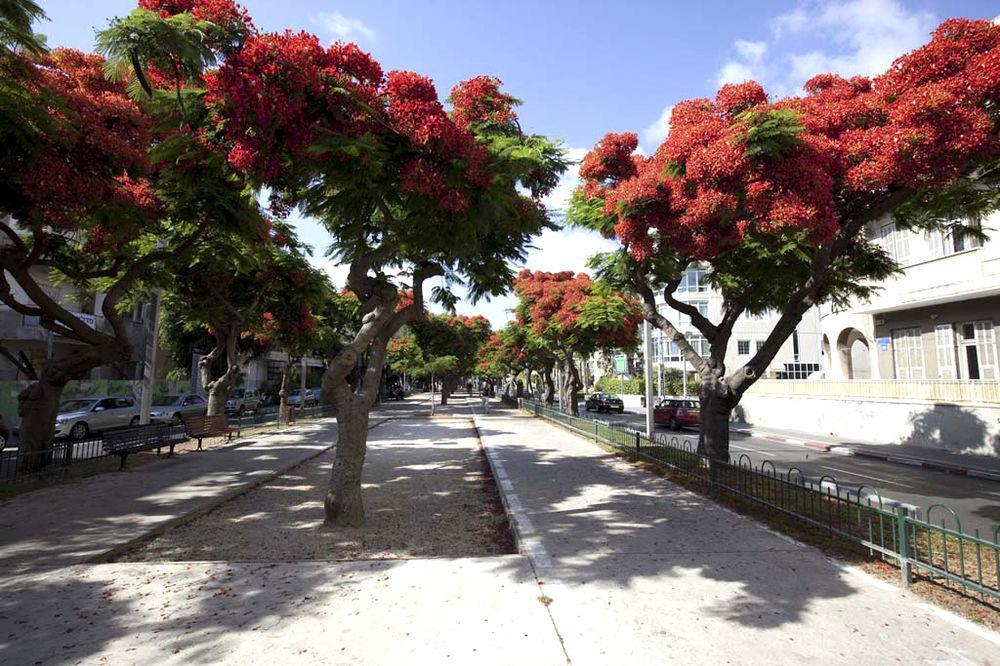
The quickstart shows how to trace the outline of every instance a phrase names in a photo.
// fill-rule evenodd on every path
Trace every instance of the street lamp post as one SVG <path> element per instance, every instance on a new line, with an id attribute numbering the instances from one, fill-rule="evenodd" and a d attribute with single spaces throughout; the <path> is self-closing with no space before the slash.
<path id="1" fill-rule="evenodd" d="M 644 351 L 645 402 L 646 406 L 646 434 L 651 440 L 653 435 L 653 406 L 652 402 L 653 398 L 652 373 L 652 337 L 651 326 L 649 322 L 644 320 L 643 325 Z"/>

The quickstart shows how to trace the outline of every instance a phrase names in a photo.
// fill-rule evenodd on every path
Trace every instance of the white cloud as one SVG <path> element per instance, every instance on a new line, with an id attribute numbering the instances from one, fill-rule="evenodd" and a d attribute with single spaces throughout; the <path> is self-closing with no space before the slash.
<path id="1" fill-rule="evenodd" d="M 816 74 L 830 72 L 845 76 L 877 74 L 886 70 L 896 57 L 925 43 L 936 24 L 935 16 L 925 11 L 910 11 L 897 0 L 807 0 L 788 12 L 777 16 L 770 21 L 771 42 L 738 40 L 734 44 L 738 57 L 725 63 L 717 75 L 717 85 L 751 79 L 761 81 L 772 95 L 777 97 L 800 93 L 802 84 Z M 805 50 L 785 49 L 780 56 L 776 54 L 783 42 L 817 44 L 821 46 Z"/>
<path id="2" fill-rule="evenodd" d="M 722 68 L 716 78 L 716 84 L 720 87 L 729 83 L 739 83 L 750 80 L 756 80 L 758 77 L 752 69 L 747 64 L 736 61 L 728 61 Z"/>
<path id="3" fill-rule="evenodd" d="M 370 41 L 375 39 L 377 33 L 360 19 L 348 17 L 339 11 L 320 13 L 316 21 L 339 40 L 350 40 L 363 37 Z"/>
<path id="4" fill-rule="evenodd" d="M 669 133 L 670 125 L 670 119 L 673 109 L 673 105 L 667 105 L 662 111 L 656 121 L 643 130 L 641 135 L 643 140 L 650 148 L 650 152 L 655 152 L 656 147 L 665 140 Z"/>
<path id="5" fill-rule="evenodd" d="M 734 46 L 739 54 L 745 60 L 752 63 L 760 62 L 767 50 L 767 43 L 762 41 L 735 40 Z"/>

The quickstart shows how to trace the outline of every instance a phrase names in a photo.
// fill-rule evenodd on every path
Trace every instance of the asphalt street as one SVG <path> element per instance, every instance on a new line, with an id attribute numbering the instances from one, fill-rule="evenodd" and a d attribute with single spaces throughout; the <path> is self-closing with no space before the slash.
<path id="1" fill-rule="evenodd" d="M 978 529 L 981 536 L 993 540 L 995 530 L 1000 524 L 1000 482 L 956 475 L 894 463 L 819 451 L 796 445 L 732 432 L 730 444 L 732 458 L 737 459 L 745 453 L 756 466 L 769 459 L 781 473 L 797 467 L 810 480 L 817 481 L 822 477 L 832 477 L 840 488 L 854 491 L 862 487 L 864 495 L 876 491 L 885 500 L 912 505 L 917 508 L 919 517 L 926 519 L 928 509 L 936 504 L 945 504 L 955 511 L 963 531 L 972 535 Z M 624 422 L 641 430 L 645 428 L 645 414 L 638 411 L 627 411 L 623 414 L 602 414 L 599 418 L 612 422 Z M 955 528 L 954 519 L 947 510 L 935 508 L 931 515 L 936 525 L 946 518 L 948 527 Z M 694 444 L 697 440 L 697 430 L 683 429 L 675 433 L 659 425 L 657 431 L 690 438 Z"/>

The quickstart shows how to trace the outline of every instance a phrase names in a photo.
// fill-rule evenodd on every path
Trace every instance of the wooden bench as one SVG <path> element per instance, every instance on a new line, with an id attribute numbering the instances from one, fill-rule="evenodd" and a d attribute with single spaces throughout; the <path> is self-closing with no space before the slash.
<path id="1" fill-rule="evenodd" d="M 119 470 L 124 470 L 126 466 L 126 459 L 130 454 L 148 450 L 156 449 L 158 456 L 163 446 L 169 446 L 169 456 L 174 455 L 174 448 L 177 443 L 186 440 L 176 429 L 166 425 L 148 425 L 105 432 L 103 436 L 103 448 L 108 454 L 119 456 L 121 461 Z"/>
<path id="2" fill-rule="evenodd" d="M 240 428 L 229 425 L 228 418 L 224 413 L 211 416 L 204 415 L 182 416 L 182 421 L 187 435 L 198 440 L 198 450 L 202 450 L 202 439 L 207 437 L 227 435 L 229 440 L 233 439 L 233 434 L 240 435 Z"/>

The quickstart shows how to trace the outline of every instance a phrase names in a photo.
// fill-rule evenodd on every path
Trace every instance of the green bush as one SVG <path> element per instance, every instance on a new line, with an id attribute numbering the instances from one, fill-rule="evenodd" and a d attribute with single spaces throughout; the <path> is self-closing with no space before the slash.
<path id="1" fill-rule="evenodd" d="M 643 394 L 645 390 L 644 377 L 640 376 L 622 381 L 617 375 L 605 375 L 598 380 L 595 390 L 612 393 L 631 394 Z M 662 395 L 683 395 L 683 384 L 682 371 L 673 368 L 663 369 Z M 688 371 L 688 396 L 697 396 L 699 384 L 698 374 Z M 655 373 L 653 379 L 653 389 L 656 394 L 658 386 Z"/>

